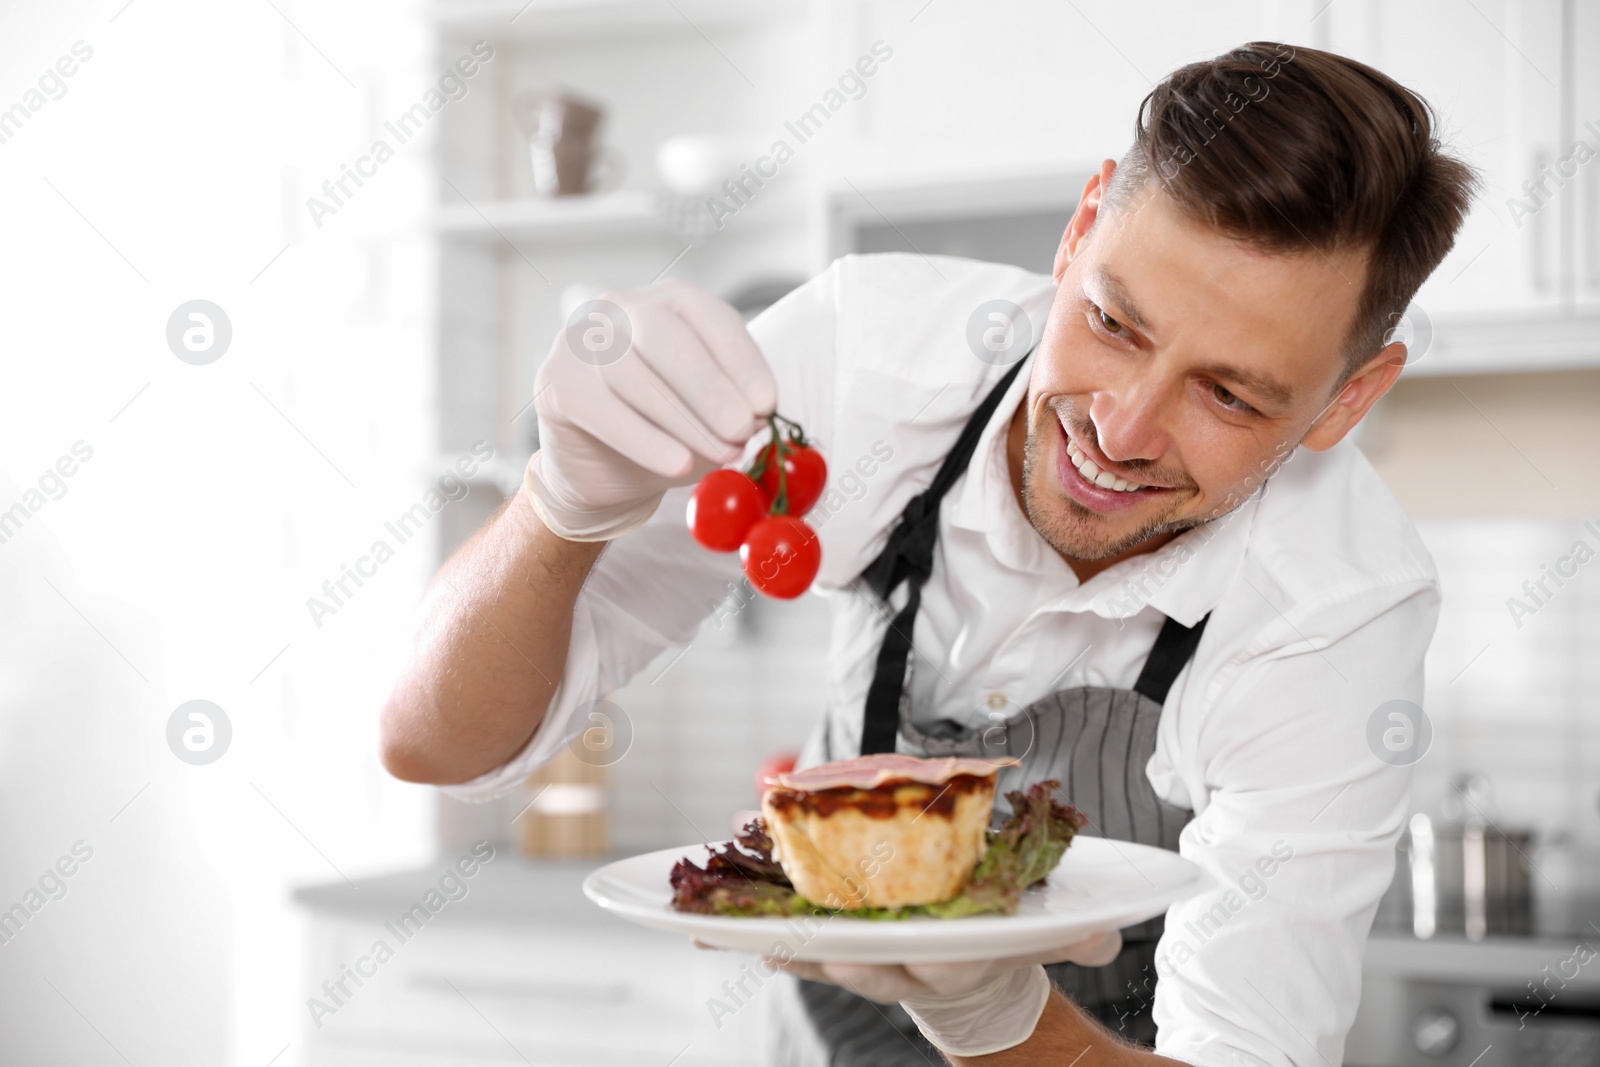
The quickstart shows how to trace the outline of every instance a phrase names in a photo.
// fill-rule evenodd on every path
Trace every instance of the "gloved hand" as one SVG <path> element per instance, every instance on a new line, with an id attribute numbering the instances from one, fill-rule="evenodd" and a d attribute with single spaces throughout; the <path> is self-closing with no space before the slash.
<path id="1" fill-rule="evenodd" d="M 839 985 L 863 997 L 882 1003 L 899 1001 L 931 1043 L 952 1056 L 985 1056 L 1020 1044 L 1032 1034 L 1049 995 L 1050 984 L 1042 963 L 1072 962 L 1087 966 L 1103 966 L 1114 959 L 1122 947 L 1120 932 L 1111 931 L 1068 946 L 1019 956 L 979 962 L 899 965 L 827 963 L 771 960 L 772 964 L 796 976 Z"/>
<path id="2" fill-rule="evenodd" d="M 1016 1046 L 1032 1035 L 1052 988 L 1042 964 L 1007 969 L 969 992 L 943 995 L 930 994 L 905 998 L 900 1002 L 925 1037 L 940 1050 L 952 1056 L 982 1056 Z"/>
<path id="3" fill-rule="evenodd" d="M 672 278 L 642 290 L 604 294 L 581 323 L 561 331 L 536 376 L 534 404 L 539 417 L 540 449 L 529 462 L 523 484 L 532 505 L 551 532 L 574 541 L 608 540 L 644 524 L 669 488 L 690 483 L 717 467 L 736 460 L 776 404 L 776 381 L 735 308 L 684 282 Z"/>

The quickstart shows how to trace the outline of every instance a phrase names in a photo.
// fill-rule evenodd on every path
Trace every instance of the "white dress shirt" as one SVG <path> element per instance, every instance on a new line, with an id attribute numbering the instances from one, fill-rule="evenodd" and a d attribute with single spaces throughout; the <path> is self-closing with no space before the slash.
<path id="1" fill-rule="evenodd" d="M 943 501 L 933 574 L 922 592 L 911 693 L 915 718 L 978 722 L 1073 685 L 1132 688 L 1165 616 L 1189 625 L 1212 613 L 1197 654 L 1168 693 L 1147 775 L 1159 796 L 1196 813 L 1181 835 L 1180 852 L 1212 874 L 1217 888 L 1171 907 L 1158 953 L 1157 1052 L 1198 1065 L 1339 1063 L 1358 1000 L 1365 936 L 1393 870 L 1395 842 L 1409 807 L 1409 770 L 1380 761 L 1368 747 L 1368 718 L 1388 700 L 1422 701 L 1423 658 L 1438 616 L 1437 580 L 1430 558 L 1406 516 L 1352 443 L 1319 454 L 1299 450 L 1237 511 L 1081 583 L 1018 508 L 1007 471 L 1004 432 L 1027 388 L 1026 366 L 990 420 L 968 470 Z M 1006 369 L 977 359 L 967 345 L 967 319 L 981 302 L 1004 298 L 1024 308 L 1039 338 L 1055 290 L 1051 278 L 1013 268 L 943 257 L 847 256 L 759 317 L 750 327 L 779 380 L 780 411 L 804 424 L 829 459 L 829 489 L 812 513 L 824 550 L 816 588 L 833 606 L 828 702 L 802 763 L 857 754 L 863 705 L 887 621 L 856 578 L 881 549 L 907 500 L 925 488 L 972 410 Z M 685 644 L 739 576 L 737 556 L 705 552 L 686 533 L 686 489 L 671 491 L 648 524 L 608 546 L 577 601 L 567 670 L 541 729 L 507 765 L 447 792 L 477 800 L 508 790 L 563 748 L 584 726 L 574 711 L 620 687 L 665 649 Z"/>

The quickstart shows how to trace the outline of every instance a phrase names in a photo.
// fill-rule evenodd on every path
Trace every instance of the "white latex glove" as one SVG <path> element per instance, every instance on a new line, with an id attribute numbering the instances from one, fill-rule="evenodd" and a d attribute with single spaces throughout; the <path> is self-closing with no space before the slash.
<path id="1" fill-rule="evenodd" d="M 1008 969 L 967 994 L 931 995 L 904 998 L 901 1004 L 929 1042 L 950 1056 L 976 1056 L 993 1054 L 1020 1044 L 1032 1035 L 1049 997 L 1051 985 L 1042 964 Z"/>
<path id="2" fill-rule="evenodd" d="M 671 279 L 641 290 L 603 294 L 579 324 L 562 330 L 536 376 L 534 405 L 538 414 L 541 448 L 529 462 L 523 483 L 531 503 L 547 527 L 559 536 L 574 541 L 609 540 L 645 523 L 668 488 L 693 482 L 712 469 L 737 459 L 776 404 L 776 382 L 738 312 L 726 303 L 682 281 Z"/>
<path id="3" fill-rule="evenodd" d="M 1041 964 L 1064 962 L 1100 967 L 1112 961 L 1123 946 L 1120 933 L 1113 931 L 1064 947 L 1020 956 L 979 962 L 898 965 L 833 963 L 771 960 L 771 964 L 799 977 L 840 985 L 863 997 L 882 1003 L 900 1002 L 930 1042 L 950 1056 L 983 1056 L 1016 1046 L 1031 1036 L 1049 996 L 1050 984 Z"/>

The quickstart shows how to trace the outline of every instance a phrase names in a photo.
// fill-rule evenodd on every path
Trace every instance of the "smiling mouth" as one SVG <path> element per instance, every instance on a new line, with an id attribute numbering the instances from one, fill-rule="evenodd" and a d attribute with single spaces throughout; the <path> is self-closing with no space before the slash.
<path id="1" fill-rule="evenodd" d="M 1134 493 L 1147 489 L 1157 489 L 1162 488 L 1130 481 L 1101 468 L 1091 459 L 1084 452 L 1063 427 L 1066 438 L 1066 449 L 1071 464 L 1086 481 L 1100 488 L 1117 492 Z"/>

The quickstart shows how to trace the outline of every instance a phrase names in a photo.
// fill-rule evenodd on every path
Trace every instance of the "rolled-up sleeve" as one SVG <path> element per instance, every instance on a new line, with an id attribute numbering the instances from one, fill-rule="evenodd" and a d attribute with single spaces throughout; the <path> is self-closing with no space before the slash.
<path id="1" fill-rule="evenodd" d="M 594 703 L 623 686 L 664 651 L 691 643 L 701 625 L 743 582 L 738 554 L 709 552 L 689 535 L 684 516 L 692 486 L 669 490 L 647 524 L 607 545 L 575 602 L 569 648 L 562 678 L 540 725 L 524 748 L 503 765 L 465 783 L 442 787 L 444 792 L 461 800 L 484 801 L 507 792 L 555 756 L 591 725 L 605 725 L 591 716 L 607 713 Z M 837 271 L 831 268 L 793 292 L 753 321 L 750 329 L 777 378 L 780 410 L 811 427 L 831 417 Z M 751 454 L 762 442 L 753 440 Z"/>
<path id="2" fill-rule="evenodd" d="M 1153 1014 L 1158 1027 L 1157 1053 L 1202 1067 L 1338 1065 L 1359 999 L 1365 943 L 1378 902 L 1394 874 L 1394 847 L 1409 809 L 1410 768 L 1378 759 L 1368 741 L 1368 724 L 1375 710 L 1391 700 L 1422 702 L 1423 660 L 1438 614 L 1438 596 L 1430 584 L 1397 595 L 1392 604 L 1353 629 L 1339 623 L 1353 614 L 1349 603 L 1291 625 L 1281 619 L 1289 640 L 1218 671 L 1206 689 L 1218 695 L 1197 728 L 1194 794 L 1206 798 L 1180 837 L 1180 852 L 1212 875 L 1216 888 L 1171 907 L 1157 955 L 1158 982 Z"/>

